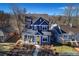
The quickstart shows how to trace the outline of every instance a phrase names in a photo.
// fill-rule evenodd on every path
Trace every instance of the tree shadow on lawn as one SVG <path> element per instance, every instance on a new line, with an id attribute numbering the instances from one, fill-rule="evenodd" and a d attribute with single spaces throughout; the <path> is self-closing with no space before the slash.
<path id="1" fill-rule="evenodd" d="M 53 43 L 54 46 L 64 46 L 75 47 L 73 46 L 72 45 L 68 43 L 68 44 L 57 43 Z"/>
<path id="2" fill-rule="evenodd" d="M 54 46 L 62 46 L 64 44 L 58 43 L 53 43 Z"/>

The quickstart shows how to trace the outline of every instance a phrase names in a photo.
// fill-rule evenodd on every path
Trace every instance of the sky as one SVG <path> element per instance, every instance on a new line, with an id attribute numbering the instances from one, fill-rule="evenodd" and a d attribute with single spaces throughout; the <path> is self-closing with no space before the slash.
<path id="1" fill-rule="evenodd" d="M 64 12 L 65 7 L 69 6 L 68 5 L 68 3 L 16 3 L 16 5 L 22 8 L 26 8 L 28 14 L 29 13 L 36 13 L 39 14 L 37 13 L 42 14 L 57 15 L 62 15 Z M 2 11 L 9 13 L 11 12 L 12 4 L 10 3 L 0 3 L 0 10 L 4 10 Z M 79 5 L 77 2 L 76 4 L 72 4 L 75 5 Z"/>

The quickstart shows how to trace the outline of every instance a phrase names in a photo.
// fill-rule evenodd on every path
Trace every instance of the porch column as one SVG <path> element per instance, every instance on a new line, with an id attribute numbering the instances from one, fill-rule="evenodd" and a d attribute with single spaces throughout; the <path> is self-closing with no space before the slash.
<path id="1" fill-rule="evenodd" d="M 50 45 L 50 36 L 48 36 L 48 42 Z"/>
<path id="2" fill-rule="evenodd" d="M 36 36 L 34 34 L 34 44 L 36 44 Z"/>

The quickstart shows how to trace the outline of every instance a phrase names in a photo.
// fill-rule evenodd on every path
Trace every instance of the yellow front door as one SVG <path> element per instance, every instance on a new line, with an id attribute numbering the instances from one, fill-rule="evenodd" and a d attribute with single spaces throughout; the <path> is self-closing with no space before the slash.
<path id="1" fill-rule="evenodd" d="M 40 42 L 40 36 L 37 36 L 36 39 L 37 44 L 41 43 Z"/>

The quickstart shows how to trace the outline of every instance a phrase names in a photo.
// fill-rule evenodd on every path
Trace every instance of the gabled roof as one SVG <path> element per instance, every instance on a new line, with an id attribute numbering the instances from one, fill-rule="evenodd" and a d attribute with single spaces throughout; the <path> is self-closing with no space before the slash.
<path id="1" fill-rule="evenodd" d="M 48 25 L 49 22 L 43 18 L 41 16 L 40 18 L 36 20 L 33 24 L 34 25 Z"/>
<path id="2" fill-rule="evenodd" d="M 37 20 L 34 24 L 35 25 L 39 25 L 44 21 L 42 17 L 41 17 L 38 19 Z"/>
<path id="3" fill-rule="evenodd" d="M 49 23 L 46 19 L 45 21 L 40 24 L 42 25 L 48 25 Z"/>

